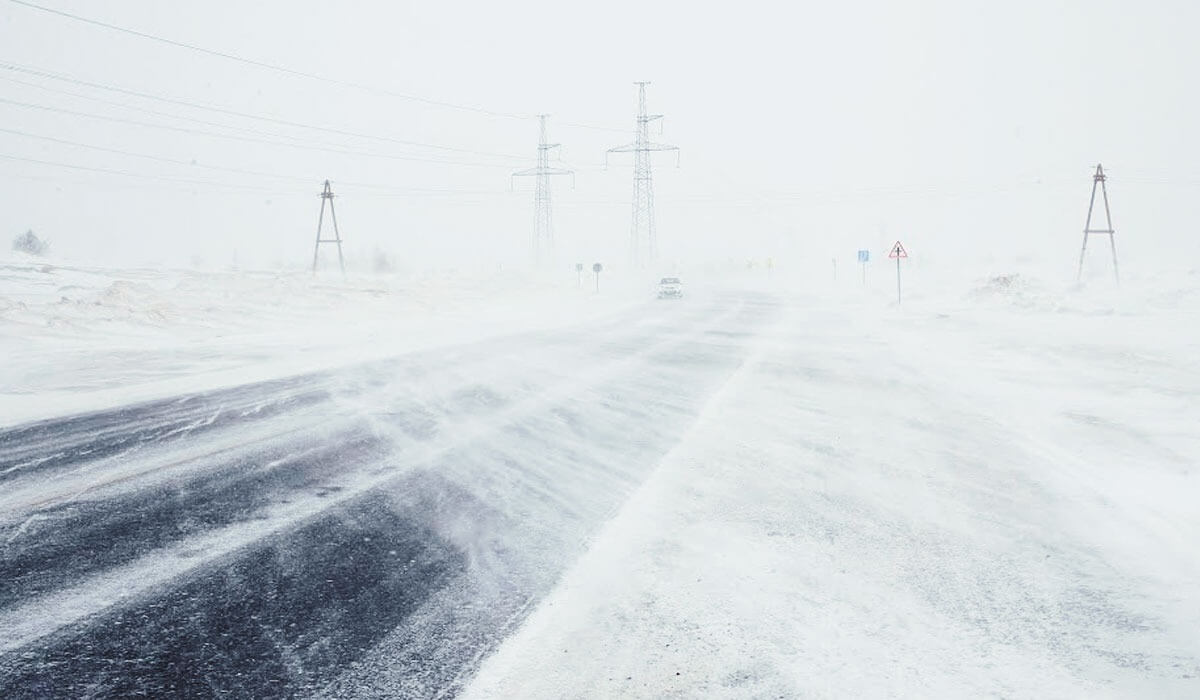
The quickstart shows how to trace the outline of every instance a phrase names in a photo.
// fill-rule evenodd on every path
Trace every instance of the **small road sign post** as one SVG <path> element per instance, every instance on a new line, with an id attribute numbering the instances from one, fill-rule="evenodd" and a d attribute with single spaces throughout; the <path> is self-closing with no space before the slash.
<path id="1" fill-rule="evenodd" d="M 864 287 L 866 284 L 866 274 L 867 264 L 870 258 L 870 251 L 865 249 L 861 249 L 857 251 L 857 259 L 862 267 L 862 283 Z"/>
<path id="2" fill-rule="evenodd" d="M 900 241 L 897 241 L 892 247 L 889 254 L 889 258 L 896 260 L 897 268 L 897 302 L 901 303 L 901 287 L 900 264 L 900 260 L 909 256 Z"/>
<path id="3" fill-rule="evenodd" d="M 577 287 L 582 288 L 582 272 L 584 268 L 583 263 L 576 263 L 575 268 L 577 272 Z"/>
<path id="4" fill-rule="evenodd" d="M 592 267 L 595 277 L 595 290 L 597 294 L 599 291 L 599 281 L 600 273 L 603 269 L 601 263 L 595 262 Z"/>

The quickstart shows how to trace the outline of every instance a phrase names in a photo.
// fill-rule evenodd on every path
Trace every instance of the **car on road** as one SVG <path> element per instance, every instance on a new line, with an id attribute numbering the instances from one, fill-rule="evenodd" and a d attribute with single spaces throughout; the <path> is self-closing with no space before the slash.
<path id="1" fill-rule="evenodd" d="M 658 287 L 658 298 L 682 298 L 682 286 L 679 278 L 671 277 L 665 277 L 660 280 Z"/>

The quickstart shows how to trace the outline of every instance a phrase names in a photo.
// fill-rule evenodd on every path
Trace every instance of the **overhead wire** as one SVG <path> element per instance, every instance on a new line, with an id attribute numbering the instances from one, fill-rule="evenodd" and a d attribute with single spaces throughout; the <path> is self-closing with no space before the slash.
<path id="1" fill-rule="evenodd" d="M 9 0 L 17 5 L 117 32 L 289 75 L 440 107 L 521 120 L 530 119 L 535 115 L 486 109 L 478 106 L 433 99 L 316 74 L 179 41 L 67 12 L 24 0 Z M 217 106 L 201 104 L 89 81 L 11 63 L 3 63 L 0 67 L 25 74 L 182 106 L 297 128 L 319 131 L 348 137 L 390 142 L 411 147 L 437 149 L 490 157 L 521 158 L 516 156 L 406 140 L 327 127 L 248 113 Z M 440 160 L 410 156 L 367 153 L 318 146 L 275 142 L 79 112 L 0 98 L 0 102 L 27 108 L 46 110 L 79 116 L 198 135 L 360 156 L 454 165 L 485 167 L 511 167 L 506 165 Z M 868 194 L 937 195 L 936 190 L 872 193 L 866 191 L 827 193 L 815 196 L 835 201 Z M 232 130 L 246 130 L 242 128 L 153 111 L 81 95 L 75 95 L 129 109 L 135 109 L 167 117 L 191 121 Z M 568 121 L 555 122 L 561 126 L 625 133 L 627 130 Z M 811 198 L 815 195 L 795 193 L 774 198 L 775 202 Z M 1128 180 L 1145 184 L 1172 184 L 1165 181 L 1135 177 Z M 100 149 L 137 157 L 156 157 L 109 149 Z M 241 172 L 271 177 L 291 177 L 248 171 Z M 954 197 L 981 192 L 960 192 L 948 193 Z M 83 168 L 99 172 L 123 173 L 103 169 Z M 81 147 L 98 148 L 84 144 L 72 143 Z M 234 172 L 238 169 L 210 167 Z M 30 162 L 52 163 L 26 158 Z M 180 165 L 184 162 L 163 159 Z M 755 201 L 769 201 L 757 197 Z"/>
<path id="2" fill-rule="evenodd" d="M 997 192 L 1010 192 L 1030 187 L 1046 186 L 1044 182 L 1026 182 L 999 186 L 950 189 L 935 185 L 923 186 L 864 188 L 842 191 L 784 192 L 769 194 L 758 193 L 751 197 L 734 199 L 702 194 L 664 200 L 703 208 L 718 207 L 751 207 L 771 203 L 777 205 L 805 205 L 837 203 L 868 197 L 892 196 L 941 197 L 955 198 L 984 195 Z M 77 147 L 172 164 L 296 182 L 311 183 L 316 180 L 297 176 L 212 165 L 105 147 L 0 127 L 0 132 Z M 375 196 L 407 195 L 454 196 L 504 196 L 507 192 L 491 190 L 423 190 L 397 187 L 392 185 L 338 180 L 340 185 L 367 190 L 376 190 Z M 11 159 L 110 174 L 131 174 L 107 169 L 7 156 L 2 156 Z M 582 200 L 563 204 L 567 208 L 583 208 L 595 206 L 619 206 L 625 202 L 614 200 Z M 196 184 L 214 184 L 207 181 L 141 174 L 137 176 L 153 179 L 164 179 Z M 1049 183 L 1064 186 L 1069 184 L 1064 180 Z"/>
<path id="3" fill-rule="evenodd" d="M 493 110 L 465 104 L 433 99 L 312 73 L 183 42 L 86 17 L 23 0 L 9 0 L 15 4 L 39 11 L 110 30 L 228 60 L 288 75 L 309 79 L 340 86 L 444 108 L 478 113 L 490 116 L 517 119 L 530 119 L 535 115 Z"/>
<path id="4" fill-rule="evenodd" d="M 243 112 L 223 107 L 202 104 L 90 81 L 83 80 L 66 75 L 6 62 L 0 61 L 0 68 L 25 74 L 166 103 L 248 119 L 303 129 L 324 132 L 344 136 L 394 143 L 401 145 L 477 155 L 514 159 L 521 159 L 524 157 L 511 154 L 492 152 L 396 138 L 392 137 L 346 130 Z"/>
<path id="5" fill-rule="evenodd" d="M 310 139 L 274 132 L 270 132 L 161 111 L 40 84 L 14 78 L 8 75 L 0 75 L 1 80 L 52 93 L 85 100 L 140 113 L 214 127 L 231 131 L 279 140 L 280 139 L 298 143 L 276 143 L 269 141 L 261 141 L 266 144 L 318 150 L 362 157 L 385 158 L 403 158 L 419 162 L 484 167 L 510 168 L 517 167 L 514 160 L 504 164 L 429 158 L 422 156 L 396 156 L 374 152 L 350 151 L 329 143 L 314 142 Z M 520 162 L 528 162 L 534 158 L 521 158 Z M 109 118 L 101 115 L 93 115 L 97 118 Z M 39 104 L 38 108 L 50 108 Z M 210 135 L 205 132 L 194 132 Z"/>
<path id="6" fill-rule="evenodd" d="M 508 168 L 513 166 L 494 163 L 471 162 L 429 158 L 414 156 L 357 151 L 306 144 L 287 143 L 231 134 L 226 134 L 183 127 L 160 124 L 73 110 L 52 106 L 0 98 L 0 103 L 19 107 L 136 126 L 229 140 L 328 152 L 356 156 L 469 167 Z"/>
<path id="7" fill-rule="evenodd" d="M 153 123 L 73 110 L 52 106 L 0 98 L 0 103 L 21 107 L 127 124 L 144 128 L 154 128 L 209 137 L 255 142 L 271 145 L 352 155 L 461 166 L 511 168 L 512 164 L 484 163 L 421 157 L 351 151 L 344 149 L 318 146 L 306 141 L 298 144 L 247 138 L 233 135 Z M 206 164 L 96 145 L 12 129 L 0 128 L 0 132 L 71 146 L 188 167 L 195 167 L 253 176 L 308 183 L 313 181 L 303 177 Z M 15 79 L 0 75 L 0 79 L 61 94 L 97 101 L 111 106 L 145 112 L 159 116 L 195 122 L 220 128 L 279 138 L 280 135 L 156 111 Z M 384 184 L 339 180 L 340 185 L 355 188 L 382 190 L 384 194 L 418 194 L 434 196 L 485 195 L 504 194 L 492 191 L 440 190 L 412 190 Z M 30 162 L 76 168 L 85 167 L 32 159 Z M 89 168 L 94 172 L 118 173 L 109 169 Z M 202 184 L 199 180 L 181 180 L 191 184 Z"/>
<path id="8" fill-rule="evenodd" d="M 200 188 L 199 182 L 189 185 L 158 180 L 148 183 L 119 178 L 110 178 L 100 183 L 93 181 L 67 178 L 60 175 L 35 175 L 25 171 L 11 172 L 0 169 L 0 178 L 10 178 L 39 183 L 50 183 L 58 190 L 77 188 L 93 190 L 100 189 L 115 189 L 141 191 L 149 185 L 169 191 L 195 195 Z M 311 196 L 311 192 L 296 190 L 282 190 L 270 192 L 257 189 L 245 190 L 236 185 L 220 182 L 205 182 L 203 186 L 218 189 L 220 194 L 231 194 L 259 196 L 267 196 L 272 199 L 287 197 Z M 47 161 L 42 164 L 59 166 Z M 0 156 L 0 160 L 4 160 L 5 156 Z"/>
<path id="9" fill-rule="evenodd" d="M 130 110 L 138 111 L 173 120 L 188 121 L 223 130 L 216 132 L 148 122 L 0 98 L 0 103 L 18 107 L 198 136 L 362 157 L 369 157 L 453 166 L 511 168 L 512 164 L 473 162 L 416 156 L 364 152 L 301 141 L 293 136 L 268 133 L 243 127 L 158 111 L 8 78 L 16 83 Z M 82 79 L 60 73 L 7 62 L 0 65 L 7 71 L 160 102 L 185 108 L 202 110 L 239 118 L 348 137 L 392 143 L 412 148 L 423 148 L 485 157 L 528 161 L 525 157 L 378 135 L 261 115 Z M 177 41 L 100 21 L 30 2 L 13 0 L 18 5 L 107 29 L 283 73 L 435 105 L 499 116 L 526 119 L 533 115 L 500 112 L 416 96 L 335 79 Z M 299 181 L 303 178 L 183 161 L 7 129 L 8 133 L 62 144 L 177 165 L 192 166 L 254 176 Z M 625 131 L 575 122 L 563 122 L 564 125 L 607 131 Z M 356 183 L 369 188 L 392 190 L 389 186 Z M 110 169 L 87 168 L 93 172 L 119 173 Z M 224 131 L 248 133 L 255 138 L 233 134 Z M 28 162 L 52 163 L 28 158 Z M 61 167 L 85 167 L 57 163 Z M 194 184 L 194 180 L 176 179 Z"/>
<path id="10" fill-rule="evenodd" d="M 220 51 L 79 15 L 25 0 L 9 0 L 15 4 L 30 9 L 132 36 L 272 71 L 283 74 L 432 106 L 480 114 L 493 117 L 522 120 L 532 120 L 536 115 L 529 113 L 522 113 L 489 109 L 473 105 L 436 99 L 308 72 L 269 62 L 248 58 L 224 51 Z M 628 131 L 623 129 L 573 122 L 561 122 L 562 126 L 608 131 Z"/>
<path id="11" fill-rule="evenodd" d="M 941 196 L 954 198 L 984 195 L 994 192 L 1010 192 L 1043 183 L 1024 183 L 1016 185 L 948 191 L 938 187 L 925 187 L 862 189 L 843 192 L 782 193 L 735 199 L 704 195 L 666 199 L 674 202 L 700 208 L 738 208 L 759 206 L 768 202 L 785 205 L 836 203 L 868 196 Z M 102 174 L 246 192 L 281 194 L 296 194 L 295 189 L 284 192 L 259 186 L 171 176 L 163 176 L 24 157 L 0 153 L 0 159 Z M 449 197 L 468 199 L 483 197 L 506 196 L 509 192 L 488 190 L 440 190 L 396 188 L 392 186 L 339 180 L 340 185 L 364 189 L 355 197 Z M 177 164 L 186 162 L 57 139 L 30 135 L 62 143 Z M 627 203 L 621 200 L 582 200 L 563 204 L 567 209 L 619 206 Z M 207 166 L 216 169 L 311 183 L 316 181 L 299 177 Z M 27 134 L 13 130 L 0 128 L 0 132 Z"/>
<path id="12" fill-rule="evenodd" d="M 25 157 L 0 152 L 1 159 L 100 174 L 143 179 L 159 182 L 166 182 L 233 190 L 281 195 L 298 193 L 296 189 L 282 190 L 243 183 L 237 183 L 135 172 Z M 472 197 L 506 195 L 507 191 L 475 190 L 448 190 L 407 188 L 339 180 L 338 185 L 353 188 L 364 188 L 364 192 L 356 192 L 355 197 L 403 196 L 426 197 Z M 264 174 L 274 177 L 285 177 L 313 185 L 312 194 L 316 194 L 317 180 Z M 38 179 L 20 172 L 19 176 Z M 153 158 L 131 153 L 125 154 Z"/>
<path id="13" fill-rule="evenodd" d="M 255 186 L 250 186 L 239 183 L 225 183 L 170 176 L 151 175 L 142 173 L 135 173 L 113 169 L 58 162 L 0 153 L 0 159 L 64 168 L 74 170 L 127 177 L 139 178 L 206 186 L 227 187 L 231 189 L 254 190 L 265 192 L 271 192 L 272 190 Z"/>
<path id="14" fill-rule="evenodd" d="M 998 191 L 1011 191 L 1033 186 L 1044 186 L 1047 181 L 1039 180 L 989 188 L 959 189 L 949 191 L 937 185 L 921 186 L 865 188 L 843 191 L 760 193 L 749 199 L 732 200 L 703 195 L 676 200 L 695 206 L 752 206 L 765 203 L 816 202 L 834 203 L 864 197 L 893 196 L 941 196 L 957 197 L 977 195 Z M 302 182 L 313 181 L 302 177 L 204 164 L 105 147 L 0 127 L 0 133 L 6 133 L 68 145 L 168 163 L 176 165 L 191 166 L 255 176 Z M 389 185 L 348 181 L 339 181 L 344 185 L 376 190 L 414 192 Z M 421 190 L 427 194 L 473 195 L 496 195 L 505 193 L 487 190 L 477 191 L 447 190 L 440 191 Z M 565 206 L 619 205 L 618 201 L 578 201 Z M 1128 181 L 1149 184 L 1171 184 L 1160 180 L 1154 181 L 1131 177 Z M 0 98 L 0 103 L 25 104 Z M 1065 185 L 1065 180 L 1050 182 Z M 58 164 L 64 167 L 74 167 L 66 164 Z M 31 105 L 38 108 L 46 108 L 40 105 Z"/>
<path id="15" fill-rule="evenodd" d="M 64 145 L 160 162 L 188 167 L 195 167 L 225 172 L 299 182 L 312 183 L 313 179 L 299 176 L 271 173 L 212 165 L 191 161 L 128 151 L 89 144 L 16 130 L 0 127 L 0 132 Z"/>
<path id="16" fill-rule="evenodd" d="M 307 138 L 301 138 L 285 134 L 263 131 L 242 126 L 238 126 L 162 111 L 125 103 L 23 80 L 7 75 L 0 75 L 0 80 L 59 95 L 63 95 L 125 110 L 224 129 L 240 133 L 299 142 L 311 145 L 313 141 Z M 329 146 L 323 143 L 319 145 Z"/>

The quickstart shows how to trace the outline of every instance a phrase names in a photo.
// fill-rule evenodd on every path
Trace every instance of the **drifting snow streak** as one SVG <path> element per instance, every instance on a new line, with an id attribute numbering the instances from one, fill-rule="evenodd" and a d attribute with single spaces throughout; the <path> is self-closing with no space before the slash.
<path id="1" fill-rule="evenodd" d="M 42 460 L 7 483 L 1 502 L 9 544 L 0 553 L 0 630 L 0 692 L 7 697 L 40 697 L 51 689 L 73 695 L 202 695 L 287 696 L 320 689 L 333 696 L 375 695 L 424 697 L 455 692 L 478 662 L 548 589 L 594 530 L 650 472 L 745 353 L 743 342 L 708 334 L 718 327 L 756 328 L 774 313 L 772 308 L 734 298 L 657 310 L 637 325 L 621 321 L 572 332 L 547 332 L 379 362 L 342 372 L 320 374 L 17 428 L 0 433 L 0 454 Z"/>

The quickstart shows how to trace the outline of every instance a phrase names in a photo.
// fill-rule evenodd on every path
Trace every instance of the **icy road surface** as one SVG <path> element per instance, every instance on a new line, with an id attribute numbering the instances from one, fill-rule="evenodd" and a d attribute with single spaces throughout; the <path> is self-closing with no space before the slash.
<path id="1" fill-rule="evenodd" d="M 779 306 L 764 297 L 740 293 L 666 306 L 652 303 L 603 322 L 562 330 L 544 330 L 399 356 L 352 367 L 6 428 L 0 438 L 0 697 L 282 697 L 313 693 L 336 697 L 432 697 L 457 693 L 485 655 L 509 634 L 584 550 L 587 541 L 676 445 L 708 400 L 742 364 L 758 331 L 775 319 Z"/>

